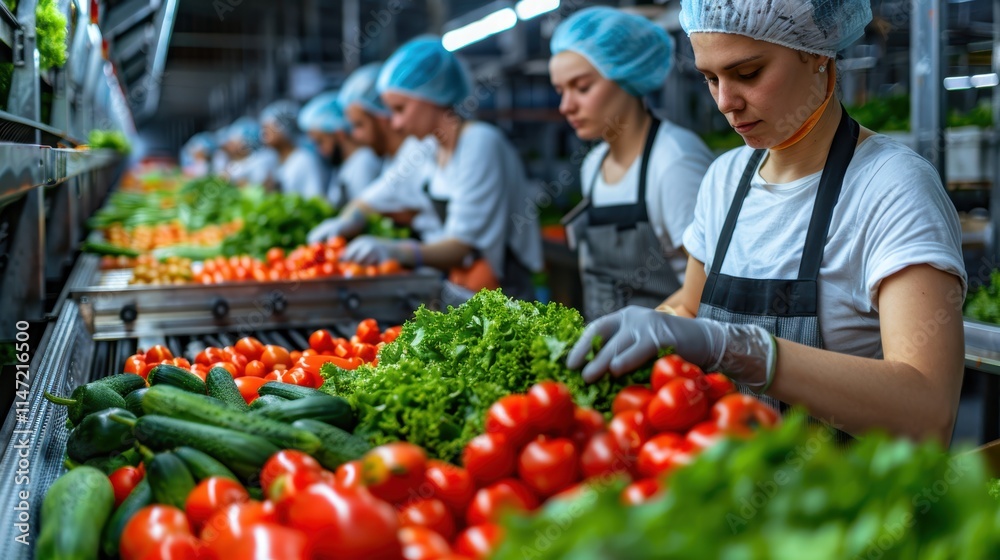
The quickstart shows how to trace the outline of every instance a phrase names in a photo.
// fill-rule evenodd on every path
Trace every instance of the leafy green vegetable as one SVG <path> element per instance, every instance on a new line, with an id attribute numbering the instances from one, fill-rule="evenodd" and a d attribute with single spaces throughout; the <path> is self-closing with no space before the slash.
<path id="1" fill-rule="evenodd" d="M 383 238 L 394 239 L 408 239 L 411 235 L 411 229 L 404 227 L 397 227 L 391 218 L 377 214 L 373 214 L 368 217 L 367 234 Z"/>
<path id="2" fill-rule="evenodd" d="M 1000 478 L 991 478 L 988 483 L 988 495 L 996 500 L 1000 501 Z"/>
<path id="3" fill-rule="evenodd" d="M 992 323 L 1000 323 L 1000 270 L 994 270 L 991 274 L 989 283 L 982 286 L 977 290 L 969 295 L 966 300 L 964 314 L 968 317 L 981 321 Z"/>
<path id="4" fill-rule="evenodd" d="M 462 306 L 440 313 L 421 307 L 404 326 L 398 339 L 381 350 L 377 367 L 365 366 L 348 372 L 329 365 L 322 371 L 327 380 L 322 390 L 347 397 L 359 412 L 359 432 L 378 444 L 404 439 L 422 446 L 434 457 L 456 461 L 468 440 L 483 431 L 484 415 L 489 406 L 499 398 L 512 393 L 524 393 L 536 381 L 552 379 L 567 383 L 578 404 L 608 412 L 613 397 L 622 386 L 649 381 L 650 367 L 616 379 L 607 376 L 592 385 L 586 384 L 578 372 L 568 370 L 564 363 L 567 353 L 583 331 L 584 321 L 577 311 L 554 303 L 548 304 L 511 300 L 500 291 L 482 291 Z"/>
<path id="5" fill-rule="evenodd" d="M 1000 508 L 982 490 L 987 480 L 982 463 L 971 457 L 949 457 L 936 443 L 916 444 L 874 433 L 846 449 L 837 446 L 824 428 L 808 427 L 804 415 L 797 414 L 773 431 L 762 432 L 750 441 L 728 441 L 706 451 L 695 463 L 672 474 L 666 496 L 636 507 L 621 505 L 618 491 L 624 483 L 600 479 L 575 500 L 552 500 L 535 516 L 510 517 L 504 521 L 506 536 L 494 558 L 500 560 L 530 558 L 589 560 L 627 558 L 631 560 L 674 558 L 773 559 L 953 559 L 1000 558 Z"/>
<path id="6" fill-rule="evenodd" d="M 231 256 L 247 254 L 260 259 L 264 259 L 269 248 L 278 247 L 292 249 L 307 242 L 308 232 L 325 219 L 333 215 L 333 210 L 327 202 L 321 198 L 303 199 L 300 195 L 275 193 L 264 195 L 262 190 L 248 198 L 246 194 L 254 191 L 245 189 L 241 213 L 245 224 L 241 231 L 225 240 L 222 247 L 223 254 Z"/>
<path id="7" fill-rule="evenodd" d="M 120 131 L 106 130 L 95 130 L 90 131 L 88 138 L 88 145 L 92 148 L 102 148 L 113 149 L 123 154 L 129 154 L 131 150 L 131 145 L 124 133 Z"/>

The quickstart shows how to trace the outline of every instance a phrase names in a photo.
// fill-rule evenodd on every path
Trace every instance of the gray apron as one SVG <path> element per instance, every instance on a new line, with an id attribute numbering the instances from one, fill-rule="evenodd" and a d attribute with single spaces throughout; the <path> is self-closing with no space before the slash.
<path id="1" fill-rule="evenodd" d="M 646 199 L 649 159 L 661 121 L 653 116 L 640 164 L 637 202 L 633 204 L 596 207 L 585 201 L 585 209 L 570 227 L 581 231 L 580 256 L 585 318 L 590 321 L 630 305 L 654 308 L 679 289 L 681 284 L 662 248 L 660 241 L 650 223 Z M 601 169 L 600 163 L 591 184 L 596 185 Z"/>
<path id="2" fill-rule="evenodd" d="M 736 324 L 752 324 L 762 327 L 774 336 L 816 348 L 824 348 L 818 316 L 818 278 L 833 212 L 841 191 L 844 175 L 853 157 L 859 134 L 859 125 L 844 110 L 821 177 L 807 234 L 797 279 L 763 279 L 734 277 L 720 273 L 732 238 L 743 202 L 749 191 L 751 180 L 766 150 L 756 150 L 748 162 L 724 223 L 710 272 L 707 278 L 698 312 L 698 317 Z M 790 406 L 766 395 L 756 395 L 744 386 L 737 385 L 742 393 L 756 396 L 769 405 L 785 413 Z M 845 443 L 854 439 L 846 433 L 834 429 L 838 442 Z"/>

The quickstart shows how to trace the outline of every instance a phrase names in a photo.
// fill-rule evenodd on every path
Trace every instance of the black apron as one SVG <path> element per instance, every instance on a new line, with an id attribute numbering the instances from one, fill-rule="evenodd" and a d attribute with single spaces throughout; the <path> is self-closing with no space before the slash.
<path id="1" fill-rule="evenodd" d="M 859 134 L 859 126 L 842 107 L 842 116 L 821 177 L 807 234 L 797 279 L 763 279 L 734 277 L 720 273 L 743 203 L 750 189 L 751 180 L 766 150 L 755 150 L 747 164 L 723 226 L 710 272 L 707 278 L 698 312 L 698 317 L 736 324 L 752 324 L 762 327 L 774 336 L 816 348 L 823 348 L 818 312 L 818 278 L 833 212 L 841 191 L 844 176 L 854 154 Z M 737 385 L 741 393 L 754 395 L 783 413 L 789 409 L 788 405 L 766 395 L 756 395 L 746 387 Z M 852 436 L 834 429 L 838 443 L 851 442 Z"/>
<path id="2" fill-rule="evenodd" d="M 584 315 L 588 322 L 630 305 L 655 308 L 682 286 L 650 222 L 646 198 L 650 157 L 661 121 L 651 114 L 652 120 L 641 158 L 637 201 L 633 204 L 596 207 L 589 203 L 579 219 L 583 222 L 575 225 L 582 233 L 580 247 L 581 274 L 584 296 Z M 595 188 L 603 165 L 599 164 L 592 180 L 592 188 Z"/>

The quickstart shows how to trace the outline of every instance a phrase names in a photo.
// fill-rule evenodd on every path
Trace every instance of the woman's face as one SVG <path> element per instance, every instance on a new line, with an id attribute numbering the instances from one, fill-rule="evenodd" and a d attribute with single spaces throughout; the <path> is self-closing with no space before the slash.
<path id="1" fill-rule="evenodd" d="M 693 33 L 691 39 L 697 69 L 704 75 L 710 91 L 719 109 L 748 146 L 755 149 L 770 148 L 791 137 L 823 102 L 827 92 L 827 74 L 818 72 L 819 66 L 830 63 L 828 57 L 806 54 L 789 48 L 739 35 L 719 33 Z"/>
<path id="2" fill-rule="evenodd" d="M 285 136 L 278 129 L 273 122 L 269 121 L 262 125 L 261 130 L 261 140 L 264 145 L 271 147 L 278 147 L 283 144 L 286 140 Z"/>
<path id="3" fill-rule="evenodd" d="M 552 57 L 549 64 L 551 83 L 561 98 L 559 110 L 576 132 L 579 138 L 586 140 L 609 139 L 620 134 L 621 130 L 614 130 L 615 123 L 619 122 L 622 115 L 629 114 L 636 99 L 625 91 L 613 81 L 603 77 L 590 63 L 586 58 L 574 52 L 564 51 Z"/>
<path id="4" fill-rule="evenodd" d="M 333 157 L 336 147 L 337 141 L 337 137 L 335 133 L 328 133 L 315 130 L 309 130 L 308 135 L 310 139 L 315 145 L 318 151 L 324 158 L 329 159 Z"/>
<path id="5" fill-rule="evenodd" d="M 382 95 L 383 101 L 392 112 L 391 125 L 393 129 L 408 136 L 415 136 L 419 138 L 424 138 L 432 134 L 441 118 L 447 113 L 447 109 L 429 102 L 395 92 L 387 92 Z"/>

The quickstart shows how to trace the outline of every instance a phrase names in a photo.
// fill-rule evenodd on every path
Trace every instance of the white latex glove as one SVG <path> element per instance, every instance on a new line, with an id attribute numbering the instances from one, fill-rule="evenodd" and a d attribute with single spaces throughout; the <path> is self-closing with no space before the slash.
<path id="1" fill-rule="evenodd" d="M 358 263 L 364 265 L 376 265 L 390 259 L 399 260 L 396 250 L 397 241 L 364 235 L 358 237 L 349 243 L 341 256 L 341 261 Z"/>
<path id="2" fill-rule="evenodd" d="M 312 229 L 307 236 L 308 243 L 311 244 L 324 241 L 330 238 L 342 236 L 346 228 L 346 224 L 339 218 L 328 218 Z"/>

